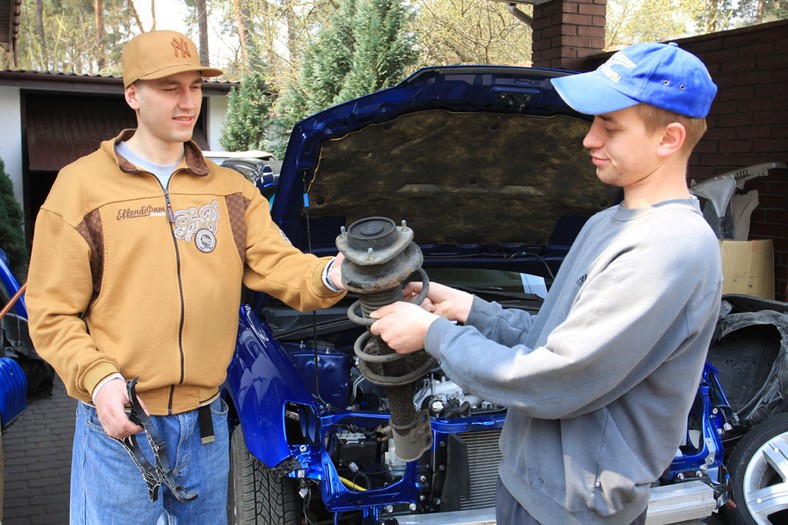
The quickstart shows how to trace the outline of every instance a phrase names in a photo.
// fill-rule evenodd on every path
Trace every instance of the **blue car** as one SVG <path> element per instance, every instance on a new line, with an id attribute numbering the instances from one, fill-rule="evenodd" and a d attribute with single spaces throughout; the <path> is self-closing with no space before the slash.
<path id="1" fill-rule="evenodd" d="M 568 72 L 544 69 L 485 66 L 452 66 L 424 68 L 394 87 L 338 105 L 303 120 L 294 127 L 280 170 L 271 210 L 274 220 L 296 246 L 321 256 L 341 252 L 361 269 L 354 275 L 342 274 L 353 286 L 343 303 L 314 313 L 300 313 L 265 295 L 244 291 L 235 353 L 221 393 L 231 408 L 231 473 L 228 503 L 229 523 L 277 523 L 450 524 L 493 523 L 500 433 L 507 410 L 457 386 L 424 351 L 400 361 L 370 341 L 368 312 L 397 299 L 407 280 L 434 281 L 465 289 L 506 306 L 536 312 L 577 233 L 591 215 L 620 201 L 620 190 L 600 183 L 581 143 L 592 119 L 567 108 L 549 81 Z M 757 387 L 729 402 L 719 377 L 737 377 L 726 354 L 720 358 L 707 364 L 692 412 L 676 421 L 688 435 L 670 468 L 654 489 L 648 519 L 667 524 L 708 516 L 729 500 L 736 482 L 725 466 L 726 455 L 739 440 L 748 446 L 739 459 L 740 514 L 754 515 L 742 500 L 760 491 L 777 489 L 779 476 L 746 477 L 747 466 L 757 462 L 766 471 L 760 446 L 788 438 L 788 419 L 745 442 L 751 429 L 782 410 Z M 782 393 L 781 375 L 769 372 L 782 365 L 786 343 L 771 333 L 751 344 L 777 349 L 753 367 L 773 393 Z M 726 311 L 730 316 L 775 307 L 733 297 Z M 769 323 L 784 323 L 787 328 L 785 307 Z"/>
<path id="2" fill-rule="evenodd" d="M 14 421 L 26 408 L 27 384 L 27 379 L 21 367 L 10 355 L 15 355 L 15 349 L 20 340 L 20 333 L 27 334 L 27 312 L 23 295 L 19 295 L 21 286 L 9 268 L 6 254 L 0 249 L 0 309 L 9 304 L 12 298 L 18 297 L 14 304 L 0 320 L 2 328 L 0 335 L 0 341 L 3 350 L 0 354 L 0 426 L 4 429 Z"/>
<path id="3" fill-rule="evenodd" d="M 27 393 L 27 378 L 21 366 L 13 358 L 5 356 L 9 351 L 13 352 L 14 343 L 18 340 L 17 335 L 22 329 L 26 334 L 27 324 L 27 313 L 23 297 L 20 297 L 0 320 L 0 342 L 2 346 L 0 353 L 0 521 L 2 521 L 4 465 L 4 457 L 3 436 L 5 429 L 23 413 L 26 407 Z M 8 260 L 4 251 L 0 250 L 0 309 L 4 310 L 12 298 L 17 296 L 20 289 L 19 283 L 8 267 Z"/>

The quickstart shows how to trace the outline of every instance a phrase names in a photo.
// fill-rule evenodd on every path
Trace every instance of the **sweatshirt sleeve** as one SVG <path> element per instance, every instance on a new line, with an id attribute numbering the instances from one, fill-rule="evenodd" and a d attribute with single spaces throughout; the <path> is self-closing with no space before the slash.
<path id="1" fill-rule="evenodd" d="M 251 195 L 246 211 L 247 236 L 246 241 L 244 284 L 252 289 L 270 294 L 291 307 L 301 311 L 307 311 L 332 306 L 347 293 L 328 290 L 323 281 L 323 270 L 330 261 L 330 257 L 319 258 L 311 254 L 306 254 L 295 248 L 278 226 L 274 223 L 270 215 L 268 202 L 255 190 Z"/>
<path id="2" fill-rule="evenodd" d="M 706 343 L 696 343 L 708 333 L 699 334 L 699 327 L 707 327 L 715 323 L 720 283 L 695 278 L 707 265 L 701 259 L 708 254 L 694 249 L 676 250 L 672 256 L 659 252 L 658 243 L 653 248 L 629 251 L 612 261 L 608 267 L 586 281 L 568 314 L 548 335 L 541 346 L 530 348 L 512 338 L 514 327 L 503 328 L 510 320 L 502 309 L 485 307 L 474 310 L 474 325 L 487 327 L 484 333 L 474 326 L 457 326 L 443 319 L 435 321 L 428 330 L 425 349 L 439 360 L 451 379 L 490 401 L 519 408 L 531 416 L 549 419 L 579 416 L 606 405 L 644 380 L 665 361 L 680 353 Z M 644 268 L 649 272 L 644 280 Z"/>
<path id="3" fill-rule="evenodd" d="M 474 295 L 471 311 L 465 324 L 476 327 L 483 336 L 495 338 L 496 341 L 504 345 L 511 346 L 524 343 L 532 328 L 536 317 L 523 310 L 515 308 L 504 309 L 499 303 L 485 301 Z"/>
<path id="4" fill-rule="evenodd" d="M 91 251 L 87 242 L 76 227 L 66 222 L 62 216 L 52 211 L 42 208 L 37 217 L 28 275 L 26 301 L 28 307 L 30 335 L 36 350 L 40 356 L 52 365 L 64 382 L 69 395 L 90 397 L 94 387 L 105 377 L 118 372 L 117 364 L 108 356 L 98 349 L 88 333 L 86 325 L 82 318 L 90 303 L 94 289 L 90 263 Z"/>

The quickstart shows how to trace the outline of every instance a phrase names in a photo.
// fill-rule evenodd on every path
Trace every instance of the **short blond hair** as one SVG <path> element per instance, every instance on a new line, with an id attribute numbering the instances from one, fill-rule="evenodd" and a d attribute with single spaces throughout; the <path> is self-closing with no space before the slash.
<path id="1" fill-rule="evenodd" d="M 641 103 L 636 106 L 645 124 L 646 130 L 651 133 L 655 132 L 674 122 L 682 125 L 685 129 L 686 135 L 682 150 L 689 156 L 695 147 L 707 130 L 707 124 L 705 118 L 693 118 L 682 115 L 650 105 L 651 104 Z"/>

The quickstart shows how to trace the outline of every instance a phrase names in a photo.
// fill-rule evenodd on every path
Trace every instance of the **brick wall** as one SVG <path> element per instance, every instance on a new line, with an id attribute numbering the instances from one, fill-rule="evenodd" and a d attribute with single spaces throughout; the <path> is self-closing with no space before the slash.
<path id="1" fill-rule="evenodd" d="M 605 28 L 606 0 L 553 0 L 546 3 L 534 6 L 533 29 L 532 62 L 534 66 L 578 70 L 583 69 L 588 56 L 599 52 L 604 46 Z"/>
<path id="2" fill-rule="evenodd" d="M 707 119 L 709 129 L 690 159 L 688 177 L 699 180 L 752 165 L 776 161 L 788 163 L 788 19 L 760 25 L 676 40 L 680 46 L 699 56 L 707 66 L 719 90 Z M 758 190 L 760 203 L 751 216 L 750 239 L 773 239 L 775 251 L 775 298 L 788 301 L 788 170 L 770 170 L 769 176 L 748 181 L 743 191 Z M 571 40 L 562 40 L 568 48 L 562 52 L 540 49 L 537 54 L 537 19 L 534 23 L 534 66 L 569 67 L 581 71 L 593 69 L 606 60 L 610 53 L 589 54 L 586 58 L 578 61 L 566 57 L 579 56 Z M 580 9 L 579 4 L 586 4 L 585 10 L 594 9 L 597 4 L 592 0 L 579 0 L 572 2 L 553 1 L 538 7 L 549 19 L 539 24 L 556 34 L 579 33 L 597 30 L 596 15 L 588 19 L 569 18 L 562 28 L 555 29 L 550 22 L 556 19 L 550 10 Z M 586 31 L 578 26 L 578 22 L 587 23 Z"/>
<path id="3" fill-rule="evenodd" d="M 689 176 L 698 179 L 720 174 L 751 165 L 776 161 L 788 164 L 788 19 L 766 24 L 679 40 L 680 46 L 699 56 L 706 64 L 719 90 L 707 120 L 709 128 L 690 161 Z M 744 192 L 757 189 L 760 203 L 751 216 L 750 239 L 773 239 L 775 252 L 775 298 L 788 301 L 788 169 L 770 170 L 768 176 L 751 180 L 744 187 Z"/>

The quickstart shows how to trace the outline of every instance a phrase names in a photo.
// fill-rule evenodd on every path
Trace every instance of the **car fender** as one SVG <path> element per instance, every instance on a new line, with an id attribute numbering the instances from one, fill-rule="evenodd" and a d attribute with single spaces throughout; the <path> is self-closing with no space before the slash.
<path id="1" fill-rule="evenodd" d="M 27 379 L 20 365 L 14 360 L 8 357 L 0 357 L 0 428 L 5 428 L 11 424 L 26 408 L 26 403 Z"/>
<path id="2" fill-rule="evenodd" d="M 293 456 L 287 441 L 285 427 L 285 405 L 289 402 L 313 406 L 313 401 L 301 375 L 280 345 L 275 341 L 271 332 L 248 305 L 242 305 L 240 310 L 238 336 L 234 355 L 230 363 L 224 388 L 236 410 L 249 452 L 270 468 Z"/>
<path id="3" fill-rule="evenodd" d="M 720 372 L 721 382 L 742 425 L 749 428 L 783 410 L 786 393 L 783 386 L 788 382 L 788 304 L 749 296 L 729 295 L 723 297 L 721 315 L 716 336 L 709 349 L 708 359 Z"/>

